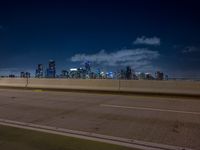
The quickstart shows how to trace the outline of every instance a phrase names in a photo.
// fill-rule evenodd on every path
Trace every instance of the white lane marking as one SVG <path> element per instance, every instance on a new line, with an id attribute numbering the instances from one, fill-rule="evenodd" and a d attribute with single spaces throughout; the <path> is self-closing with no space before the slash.
<path id="1" fill-rule="evenodd" d="M 142 110 L 153 111 L 167 112 L 176 113 L 189 114 L 196 115 L 200 115 L 200 112 L 185 111 L 174 110 L 168 109 L 159 109 L 155 108 L 141 107 L 127 106 L 114 105 L 104 104 L 100 104 L 101 107 L 106 107 L 117 108 L 132 109 Z"/>
<path id="2" fill-rule="evenodd" d="M 111 136 L 98 134 L 94 133 L 86 132 L 82 131 L 78 131 L 61 128 L 54 127 L 41 125 L 29 123 L 15 121 L 3 119 L 0 119 L 0 125 L 4 125 L 14 127 L 31 130 L 38 131 L 42 132 L 55 134 L 62 135 L 70 137 L 74 137 L 76 138 L 89 140 L 96 141 L 113 144 L 134 148 L 146 150 L 188 150 L 192 150 L 192 149 L 184 147 L 175 146 L 162 144 L 149 142 L 136 140 L 132 139 L 128 139 L 124 138 Z"/>

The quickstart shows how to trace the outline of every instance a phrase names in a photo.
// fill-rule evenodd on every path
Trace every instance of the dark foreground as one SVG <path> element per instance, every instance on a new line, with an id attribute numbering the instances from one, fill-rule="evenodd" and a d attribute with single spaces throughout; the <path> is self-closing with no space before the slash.
<path id="1" fill-rule="evenodd" d="M 115 145 L 107 144 L 104 143 L 85 140 L 74 138 L 58 135 L 50 134 L 22 129 L 4 126 L 0 126 L 0 149 L 5 150 L 135 150 L 137 149 L 133 149 L 119 146 Z"/>

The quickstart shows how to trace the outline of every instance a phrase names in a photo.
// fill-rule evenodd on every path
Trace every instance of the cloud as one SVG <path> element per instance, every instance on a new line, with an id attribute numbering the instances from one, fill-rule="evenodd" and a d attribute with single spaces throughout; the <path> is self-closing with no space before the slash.
<path id="1" fill-rule="evenodd" d="M 103 66 L 109 66 L 113 67 L 120 66 L 128 66 L 128 65 L 135 69 L 150 68 L 152 68 L 152 60 L 153 60 L 159 57 L 159 55 L 158 51 L 154 51 L 146 49 L 122 49 L 124 50 L 115 51 L 117 52 L 108 53 L 104 50 L 102 50 L 99 52 L 95 54 L 87 55 L 89 54 L 77 54 L 72 57 L 71 56 L 71 61 L 74 62 L 79 62 L 90 61 L 90 62 L 99 64 Z"/>
<path id="2" fill-rule="evenodd" d="M 150 45 L 160 45 L 160 38 L 156 37 L 152 37 L 148 38 L 144 36 L 136 38 L 136 40 L 132 43 L 137 45 L 139 44 Z"/>
<path id="3" fill-rule="evenodd" d="M 185 48 L 182 50 L 182 53 L 190 53 L 199 51 L 199 48 L 193 46 L 189 46 Z"/>

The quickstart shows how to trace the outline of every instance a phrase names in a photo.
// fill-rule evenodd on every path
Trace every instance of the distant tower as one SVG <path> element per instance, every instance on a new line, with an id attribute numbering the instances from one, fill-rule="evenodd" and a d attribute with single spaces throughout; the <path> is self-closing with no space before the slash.
<path id="1" fill-rule="evenodd" d="M 25 72 L 21 72 L 20 75 L 21 78 L 25 78 Z"/>
<path id="2" fill-rule="evenodd" d="M 49 60 L 49 69 L 51 70 L 55 70 L 56 69 L 55 66 L 56 68 L 55 61 L 54 60 Z"/>
<path id="3" fill-rule="evenodd" d="M 163 80 L 164 78 L 164 73 L 159 71 L 158 70 L 155 74 L 156 80 Z"/>
<path id="4" fill-rule="evenodd" d="M 15 78 L 15 75 L 11 74 L 7 77 L 11 78 Z"/>
<path id="5" fill-rule="evenodd" d="M 56 68 L 55 61 L 54 60 L 50 60 L 49 62 L 49 66 L 46 71 L 46 77 L 49 78 L 55 78 L 56 76 Z"/>
<path id="6" fill-rule="evenodd" d="M 69 74 L 67 70 L 62 70 L 61 73 L 60 77 L 63 78 L 68 78 Z"/>
<path id="7" fill-rule="evenodd" d="M 21 78 L 30 78 L 30 76 L 31 76 L 29 72 L 21 72 L 20 75 Z"/>
<path id="8" fill-rule="evenodd" d="M 43 76 L 43 65 L 42 64 L 38 64 L 36 71 L 35 77 L 38 78 L 42 78 Z"/>
<path id="9" fill-rule="evenodd" d="M 126 69 L 126 79 L 130 80 L 132 77 L 132 71 L 130 66 L 127 66 Z"/>
<path id="10" fill-rule="evenodd" d="M 125 79 L 126 77 L 126 71 L 122 69 L 121 68 L 120 75 L 120 79 Z"/>
<path id="11" fill-rule="evenodd" d="M 89 74 L 91 70 L 90 63 L 88 60 L 86 63 L 85 61 L 85 65 L 86 73 Z"/>
<path id="12" fill-rule="evenodd" d="M 31 74 L 28 72 L 26 72 L 25 75 L 26 78 L 30 78 Z"/>
<path id="13" fill-rule="evenodd" d="M 143 79 L 144 81 L 145 77 L 145 73 L 141 72 L 142 73 L 139 73 L 138 77 L 140 78 L 138 79 Z"/>

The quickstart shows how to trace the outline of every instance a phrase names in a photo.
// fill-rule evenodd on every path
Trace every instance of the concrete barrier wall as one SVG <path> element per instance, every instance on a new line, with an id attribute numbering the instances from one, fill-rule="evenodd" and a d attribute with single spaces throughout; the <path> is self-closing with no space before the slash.
<path id="1" fill-rule="evenodd" d="M 7 87 L 26 87 L 27 83 L 27 79 L 15 78 L 0 78 L 0 86 Z"/>
<path id="2" fill-rule="evenodd" d="M 99 80 L 79 79 L 29 79 L 28 86 L 30 88 L 39 88 L 62 89 L 72 89 L 89 90 L 98 90 L 113 91 L 117 91 L 119 86 L 118 84 L 119 83 L 114 80 Z"/>
<path id="3" fill-rule="evenodd" d="M 137 92 L 144 91 L 142 92 L 163 93 L 175 93 L 192 94 L 200 94 L 200 82 L 196 81 L 173 81 L 175 80 L 164 81 L 140 80 L 132 80 L 128 81 L 126 80 L 121 80 L 120 85 L 120 90 L 123 91 L 132 91 Z"/>
<path id="4" fill-rule="evenodd" d="M 144 92 L 161 93 L 192 94 L 196 94 L 200 95 L 200 82 L 198 81 L 173 81 L 171 80 L 167 81 L 163 81 L 141 80 L 113 80 L 91 79 L 40 79 L 32 78 L 28 79 L 27 83 L 27 79 L 17 78 L 0 78 L 0 86 L 13 87 L 18 87 L 37 88 L 58 89 L 66 89 L 87 90 L 91 90 L 112 91 L 118 91 L 139 92 Z"/>

